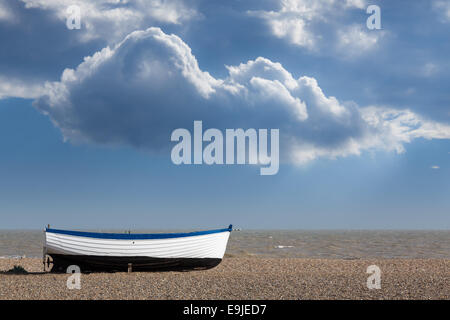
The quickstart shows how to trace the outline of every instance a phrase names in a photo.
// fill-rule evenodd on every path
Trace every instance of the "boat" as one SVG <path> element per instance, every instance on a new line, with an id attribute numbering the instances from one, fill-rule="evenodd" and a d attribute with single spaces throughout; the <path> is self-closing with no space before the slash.
<path id="1" fill-rule="evenodd" d="M 216 266 L 222 261 L 230 234 L 232 230 L 232 224 L 228 228 L 184 233 L 158 233 L 146 234 L 120 233 L 101 233 L 53 229 L 48 226 L 45 230 L 44 263 L 47 271 L 54 272 L 66 272 L 68 267 L 74 265 L 79 267 L 81 272 L 116 271 L 169 271 L 176 270 L 180 271 L 210 269 Z"/>

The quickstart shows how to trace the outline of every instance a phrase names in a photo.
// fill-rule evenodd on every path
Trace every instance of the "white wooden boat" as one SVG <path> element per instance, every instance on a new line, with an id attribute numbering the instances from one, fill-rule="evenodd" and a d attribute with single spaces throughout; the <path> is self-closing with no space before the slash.
<path id="1" fill-rule="evenodd" d="M 95 271 L 126 271 L 131 267 L 133 271 L 207 269 L 217 266 L 223 258 L 230 233 L 232 229 L 232 224 L 228 228 L 184 233 L 165 233 L 143 234 L 115 233 L 101 233 L 74 231 L 45 228 L 44 264 L 52 265 L 51 271 L 64 273 L 69 265 L 78 265 L 82 272 Z"/>

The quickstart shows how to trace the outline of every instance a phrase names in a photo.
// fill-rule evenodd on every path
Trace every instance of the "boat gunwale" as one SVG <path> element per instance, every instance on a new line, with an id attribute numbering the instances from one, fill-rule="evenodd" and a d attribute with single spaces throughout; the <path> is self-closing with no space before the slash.
<path id="1" fill-rule="evenodd" d="M 48 228 L 45 229 L 45 232 L 59 234 L 75 236 L 91 238 L 103 239 L 122 240 L 136 240 L 159 239 L 165 239 L 178 238 L 198 236 L 232 231 L 232 224 L 228 228 L 218 229 L 199 231 L 180 233 L 153 233 L 147 234 L 139 233 L 135 234 L 127 233 L 105 233 L 91 232 L 79 231 L 67 230 Z"/>

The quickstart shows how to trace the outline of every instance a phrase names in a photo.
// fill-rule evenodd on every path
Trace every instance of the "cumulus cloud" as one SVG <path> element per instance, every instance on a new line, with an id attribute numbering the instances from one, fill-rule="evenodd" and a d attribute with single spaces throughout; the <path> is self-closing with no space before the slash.
<path id="1" fill-rule="evenodd" d="M 357 33 L 355 28 L 344 31 L 339 31 L 336 37 L 334 30 L 340 30 L 347 27 L 339 21 L 339 20 L 346 11 L 354 9 L 364 9 L 366 6 L 366 0 L 348 0 L 344 1 L 328 0 L 281 0 L 277 2 L 279 6 L 278 10 L 264 11 L 249 11 L 248 13 L 252 16 L 258 17 L 265 20 L 274 36 L 285 40 L 294 45 L 312 50 L 324 45 L 329 42 L 335 42 L 337 37 L 340 45 L 356 47 L 365 47 L 369 46 L 375 37 L 360 30 Z"/>
<path id="2" fill-rule="evenodd" d="M 199 16 L 195 8 L 186 6 L 183 0 L 75 0 L 22 0 L 6 1 L 0 0 L 0 37 L 4 43 L 0 52 L 0 99 L 8 97 L 35 98 L 39 96 L 45 81 L 57 79 L 65 67 L 77 65 L 80 58 L 100 49 L 109 44 L 120 42 L 127 34 L 133 31 L 145 28 L 151 25 L 179 25 Z M 68 30 L 66 26 L 67 10 L 72 5 L 80 6 L 81 16 L 81 30 Z M 195 6 L 195 2 L 190 2 L 191 6 Z"/>
<path id="3" fill-rule="evenodd" d="M 324 93 L 315 78 L 305 76 L 296 78 L 280 64 L 261 57 L 236 66 L 227 66 L 228 76 L 222 79 L 215 78 L 200 68 L 189 46 L 177 36 L 166 34 L 159 28 L 150 28 L 144 31 L 133 32 L 114 47 L 107 47 L 86 58 L 76 69 L 65 69 L 59 81 L 46 83 L 45 94 L 34 102 L 34 106 L 50 117 L 55 125 L 59 127 L 66 139 L 75 142 L 92 142 L 100 144 L 125 144 L 155 152 L 170 149 L 170 133 L 177 128 L 192 128 L 193 120 L 202 120 L 205 128 L 280 128 L 280 149 L 282 160 L 297 163 L 305 163 L 319 157 L 334 158 L 360 154 L 366 150 L 391 150 L 404 153 L 404 144 L 418 138 L 433 139 L 450 139 L 450 125 L 425 120 L 410 110 L 397 110 L 375 106 L 360 108 L 354 103 L 344 103 Z"/>

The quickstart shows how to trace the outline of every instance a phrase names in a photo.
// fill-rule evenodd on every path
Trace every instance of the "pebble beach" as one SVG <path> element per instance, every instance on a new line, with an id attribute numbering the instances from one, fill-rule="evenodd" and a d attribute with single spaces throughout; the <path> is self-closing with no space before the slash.
<path id="1" fill-rule="evenodd" d="M 161 272 L 101 273 L 81 274 L 81 289 L 68 289 L 66 283 L 69 274 L 52 274 L 43 272 L 42 260 L 38 258 L 8 258 L 0 259 L 0 299 L 85 299 L 89 300 L 126 299 L 450 299 L 450 259 L 358 259 L 354 260 L 334 259 L 282 258 L 233 258 L 224 258 L 220 265 L 210 270 L 183 272 Z M 377 265 L 381 270 L 381 289 L 368 289 L 366 283 L 369 275 L 366 271 L 369 265 Z M 26 274 L 7 273 L 15 266 L 21 266 L 26 270 Z"/>

